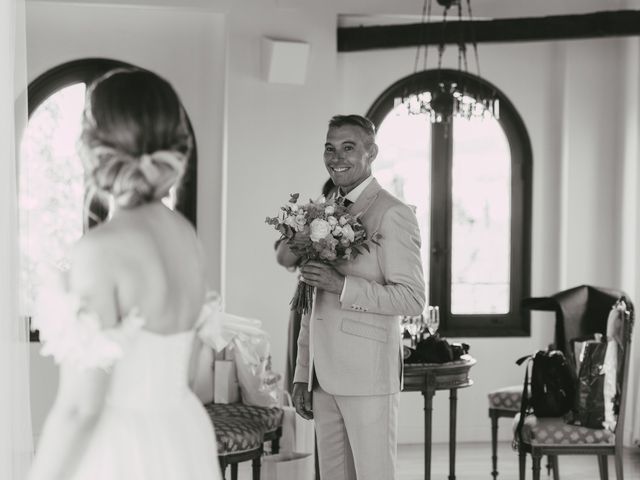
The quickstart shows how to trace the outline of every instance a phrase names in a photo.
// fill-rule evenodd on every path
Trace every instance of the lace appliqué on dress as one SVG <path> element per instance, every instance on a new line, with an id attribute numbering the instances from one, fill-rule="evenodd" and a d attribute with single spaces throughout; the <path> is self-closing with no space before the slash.
<path id="1" fill-rule="evenodd" d="M 135 311 L 124 317 L 118 327 L 103 330 L 97 313 L 88 309 L 77 296 L 57 288 L 46 287 L 42 289 L 39 294 L 32 326 L 39 331 L 42 344 L 41 355 L 52 356 L 56 363 L 68 365 L 81 369 L 99 368 L 107 370 L 124 354 L 124 345 L 137 334 L 145 323 L 143 318 Z"/>

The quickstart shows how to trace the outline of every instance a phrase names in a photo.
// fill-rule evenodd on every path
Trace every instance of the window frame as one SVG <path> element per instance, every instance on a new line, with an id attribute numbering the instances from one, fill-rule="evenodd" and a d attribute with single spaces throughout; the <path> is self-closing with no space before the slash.
<path id="1" fill-rule="evenodd" d="M 115 68 L 133 68 L 145 70 L 141 67 L 121 61 L 107 58 L 85 58 L 67 62 L 54 67 L 46 71 L 30 82 L 28 86 L 28 118 L 30 119 L 34 111 L 49 97 L 65 87 L 80 83 L 84 83 L 88 86 L 98 77 Z M 178 195 L 176 206 L 176 210 L 180 211 L 195 228 L 197 228 L 197 145 L 191 122 L 187 113 L 187 123 L 193 138 L 193 146 L 188 161 L 187 168 Z M 30 330 L 30 342 L 39 342 L 39 335 L 37 331 Z M 106 216 L 106 209 L 98 214 Z M 31 318 L 29 315 L 26 320 L 30 323 Z"/>
<path id="2" fill-rule="evenodd" d="M 511 236 L 509 313 L 503 314 L 451 314 L 451 244 L 452 222 L 452 163 L 453 147 L 452 122 L 431 124 L 431 158 L 444 158 L 445 162 L 432 162 L 431 191 L 430 239 L 422 239 L 429 242 L 430 254 L 429 304 L 440 306 L 441 316 L 440 333 L 450 337 L 502 337 L 530 335 L 530 316 L 528 311 L 520 307 L 520 301 L 530 295 L 531 258 L 532 188 L 532 151 L 530 139 L 523 120 L 516 109 L 503 92 L 487 81 L 475 75 L 457 70 L 443 69 L 422 71 L 400 79 L 385 90 L 373 103 L 366 115 L 378 128 L 394 107 L 395 98 L 404 96 L 413 91 L 431 91 L 442 81 L 462 81 L 470 93 L 493 94 L 499 99 L 500 113 L 499 121 L 508 142 L 511 156 Z"/>
<path id="3" fill-rule="evenodd" d="M 85 58 L 64 63 L 48 70 L 29 83 L 28 90 L 28 118 L 49 97 L 63 88 L 78 83 L 84 83 L 88 86 L 98 77 L 115 68 L 133 68 L 145 70 L 141 67 L 121 61 L 107 58 Z M 187 113 L 187 122 L 193 138 L 193 147 L 188 160 L 187 169 L 184 176 L 176 204 L 176 208 L 197 228 L 197 145 L 191 122 Z"/>

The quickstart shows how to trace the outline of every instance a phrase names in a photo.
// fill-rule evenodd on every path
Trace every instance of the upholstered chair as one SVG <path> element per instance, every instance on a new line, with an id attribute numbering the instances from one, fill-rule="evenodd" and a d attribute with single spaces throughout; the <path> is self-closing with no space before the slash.
<path id="1" fill-rule="evenodd" d="M 522 433 L 518 443 L 519 467 L 519 480 L 525 480 L 527 452 L 532 458 L 533 480 L 540 480 L 540 465 L 542 456 L 547 455 L 554 459 L 555 477 L 559 477 L 557 457 L 564 454 L 579 455 L 597 455 L 600 480 L 608 480 L 608 455 L 614 455 L 616 480 L 623 480 L 623 465 L 622 456 L 629 364 L 634 313 L 632 303 L 622 294 L 619 300 L 615 300 L 611 303 L 607 312 L 598 311 L 592 314 L 587 308 L 583 313 L 585 329 L 598 329 L 588 333 L 604 333 L 609 343 L 608 348 L 615 348 L 616 368 L 614 407 L 614 420 L 612 425 L 599 428 L 590 428 L 569 423 L 565 418 L 536 418 L 534 414 L 527 416 L 522 427 Z M 565 338 L 568 343 L 579 331 L 565 329 Z M 603 326 L 597 327 L 598 323 L 602 323 L 601 314 L 609 321 Z M 518 419 L 517 415 L 514 420 L 514 427 Z M 576 360 L 572 354 L 567 357 Z M 613 306 L 613 313 L 609 315 Z"/>
<path id="2" fill-rule="evenodd" d="M 618 298 L 625 294 L 620 291 L 587 285 L 583 285 L 562 291 L 548 297 L 535 297 L 524 299 L 521 303 L 522 310 L 550 311 L 555 312 L 555 320 L 553 348 L 561 350 L 574 366 L 574 361 L 570 343 L 572 339 L 595 333 L 604 331 L 609 311 Z M 488 412 L 491 423 L 492 476 L 495 480 L 498 475 L 497 441 L 498 435 L 498 422 L 500 418 L 513 418 L 519 413 L 521 404 L 522 384 L 503 387 L 488 393 L 489 408 Z M 552 455 L 547 466 L 548 470 L 554 470 L 554 480 L 558 480 L 557 467 L 557 459 Z M 523 352 L 524 355 L 533 352 Z"/>

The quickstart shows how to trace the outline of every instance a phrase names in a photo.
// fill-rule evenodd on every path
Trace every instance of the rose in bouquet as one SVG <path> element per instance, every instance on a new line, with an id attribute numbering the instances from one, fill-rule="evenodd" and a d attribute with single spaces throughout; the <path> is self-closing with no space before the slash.
<path id="1" fill-rule="evenodd" d="M 291 194 L 288 204 L 282 206 L 278 215 L 274 217 L 267 217 L 265 221 L 279 231 L 291 250 L 300 260 L 300 266 L 314 259 L 333 265 L 352 260 L 365 251 L 370 252 L 369 241 L 378 244 L 379 234 L 369 238 L 365 229 L 357 215 L 351 215 L 341 199 L 319 197 L 321 198 L 302 205 L 298 204 L 299 194 Z M 309 312 L 313 299 L 314 287 L 300 281 L 291 303 L 292 309 L 303 314 Z"/>

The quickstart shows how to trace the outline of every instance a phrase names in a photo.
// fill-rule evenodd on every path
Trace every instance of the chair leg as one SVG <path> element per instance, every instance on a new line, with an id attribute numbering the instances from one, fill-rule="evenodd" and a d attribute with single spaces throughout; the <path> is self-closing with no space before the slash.
<path id="1" fill-rule="evenodd" d="M 558 456 L 556 455 L 549 455 L 548 458 L 549 462 L 550 462 L 553 475 L 553 480 L 560 480 L 559 471 L 559 467 Z"/>
<path id="2" fill-rule="evenodd" d="M 238 463 L 232 463 L 231 466 L 231 479 L 234 480 L 238 480 Z"/>
<path id="3" fill-rule="evenodd" d="M 525 480 L 526 462 L 526 453 L 523 449 L 519 449 L 519 480 Z"/>
<path id="4" fill-rule="evenodd" d="M 253 459 L 252 460 L 252 480 L 260 480 L 261 462 L 261 456 L 258 456 Z"/>
<path id="5" fill-rule="evenodd" d="M 541 455 L 537 455 L 532 453 L 532 464 L 533 480 L 540 480 L 541 468 L 541 463 L 542 457 Z"/>
<path id="6" fill-rule="evenodd" d="M 598 463 L 600 476 L 600 480 L 608 480 L 608 459 L 607 455 L 598 455 Z"/>
<path id="7" fill-rule="evenodd" d="M 623 464 L 622 453 L 618 452 L 616 452 L 614 459 L 615 460 L 615 464 L 616 480 L 624 480 L 623 468 Z"/>
<path id="8" fill-rule="evenodd" d="M 498 477 L 497 464 L 497 445 L 498 423 L 498 419 L 497 415 L 493 412 L 490 413 L 491 423 L 491 449 L 492 457 L 491 455 L 492 463 L 492 470 L 491 474 L 494 480 Z"/>
<path id="9" fill-rule="evenodd" d="M 220 467 L 222 475 L 222 480 L 226 480 L 226 470 L 227 464 L 224 462 L 220 462 Z"/>

